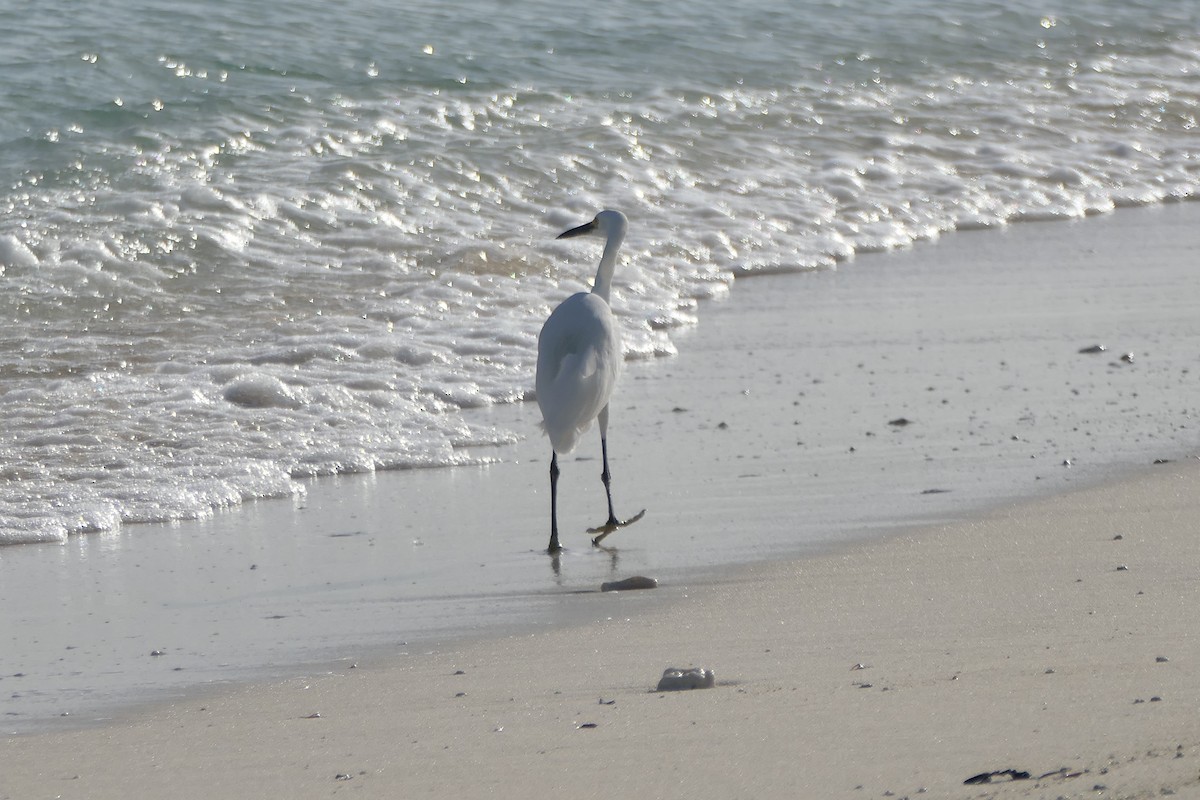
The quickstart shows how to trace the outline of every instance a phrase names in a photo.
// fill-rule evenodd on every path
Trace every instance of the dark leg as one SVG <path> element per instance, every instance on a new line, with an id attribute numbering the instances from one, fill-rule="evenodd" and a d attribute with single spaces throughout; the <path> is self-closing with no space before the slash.
<path id="1" fill-rule="evenodd" d="M 608 509 L 608 519 L 605 526 L 617 526 L 620 524 L 615 515 L 611 493 L 611 476 L 608 463 L 606 438 L 601 437 L 602 451 L 602 461 L 603 465 L 601 477 L 606 493 Z"/>
<path id="2" fill-rule="evenodd" d="M 608 518 L 605 524 L 596 528 L 590 528 L 588 532 L 598 534 L 593 540 L 593 545 L 598 545 L 610 534 L 620 528 L 640 520 L 645 513 L 644 509 L 632 518 L 624 521 L 618 520 L 615 514 L 611 493 L 611 475 L 608 464 L 606 436 L 601 435 L 603 468 L 601 478 L 605 488 L 608 508 Z M 601 420 L 606 422 L 606 418 Z"/>
<path id="3" fill-rule="evenodd" d="M 560 552 L 562 548 L 560 546 L 557 527 L 557 501 L 556 497 L 557 493 L 557 482 L 559 474 L 559 469 L 557 465 L 557 456 L 553 451 L 550 469 L 551 505 L 551 515 L 552 519 L 551 528 L 551 534 L 547 553 L 554 554 Z"/>

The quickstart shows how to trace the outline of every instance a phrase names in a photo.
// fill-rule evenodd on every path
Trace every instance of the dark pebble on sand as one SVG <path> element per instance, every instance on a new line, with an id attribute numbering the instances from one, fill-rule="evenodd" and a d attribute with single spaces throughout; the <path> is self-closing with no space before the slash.
<path id="1" fill-rule="evenodd" d="M 1097 354 L 1105 352 L 1107 349 L 1103 344 L 1097 344 L 1087 347 L 1081 348 L 1078 352 L 1081 354 Z"/>
<path id="2" fill-rule="evenodd" d="M 634 576 L 620 580 L 602 583 L 601 588 L 601 592 L 608 592 L 638 590 L 651 589 L 657 588 L 658 584 L 657 580 L 653 578 L 645 576 Z"/>

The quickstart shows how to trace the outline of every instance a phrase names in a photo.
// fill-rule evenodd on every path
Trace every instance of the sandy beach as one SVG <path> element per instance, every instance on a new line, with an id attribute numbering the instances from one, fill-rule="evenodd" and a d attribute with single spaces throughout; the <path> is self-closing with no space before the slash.
<path id="1" fill-rule="evenodd" d="M 150 530 L 127 529 L 111 547 L 133 549 L 163 584 L 210 600 L 138 605 L 135 574 L 124 585 L 130 601 L 111 615 L 144 670 L 182 666 L 181 694 L 3 740 L 0 798 L 435 796 L 955 797 L 1152 797 L 1200 792 L 1200 646 L 1193 613 L 1200 600 L 1200 464 L 1196 463 L 1197 209 L 1193 204 L 1123 211 L 1106 218 L 969 233 L 817 275 L 757 278 L 705 313 L 674 359 L 630 366 L 613 426 L 618 505 L 649 514 L 597 551 L 577 532 L 560 560 L 545 557 L 544 442 L 531 434 L 499 463 L 476 469 L 438 470 L 314 484 L 304 504 L 264 503 L 181 528 L 152 547 Z M 197 679 L 217 644 L 184 644 L 199 608 L 222 627 L 230 651 L 266 648 L 285 661 L 297 641 L 316 643 L 292 676 L 224 685 Z M 42 639 L 49 657 L 89 632 L 87 621 L 32 609 L 6 630 L 5 643 L 26 643 L 31 679 Z M 581 530 L 599 508 L 598 462 L 587 453 L 563 465 L 567 525 Z M 652 691 L 669 666 L 712 668 L 717 686 L 688 692 Z M 231 533 L 250 530 L 254 546 L 236 552 L 236 575 L 186 569 L 180 554 L 218 571 Z M 641 574 L 660 579 L 655 591 L 599 593 L 601 581 Z M 499 426 L 533 427 L 528 404 L 485 411 Z M 42 551 L 26 550 L 8 591 L 28 589 Z M 423 625 L 460 604 L 472 625 Z M 474 587 L 432 598 L 427 587 L 440 579 Z M 26 691 L 6 662 L 3 696 Z M 55 560 L 85 559 L 68 544 Z M 168 658 L 145 657 L 164 640 Z"/>
<path id="2" fill-rule="evenodd" d="M 973 523 L 944 526 L 797 562 L 752 567 L 714 586 L 664 588 L 657 608 L 631 615 L 625 595 L 595 594 L 589 600 L 609 617 L 589 625 L 464 644 L 320 675 L 199 696 L 134 714 L 98 729 L 12 738 L 4 742 L 3 798 L 171 796 L 176 797 L 487 796 L 896 797 L 1151 797 L 1200 791 L 1200 645 L 1193 612 L 1200 600 L 1200 465 L 1189 463 L 1160 466 L 1144 477 L 996 512 Z M 674 665 L 714 669 L 718 686 L 686 692 L 653 693 L 662 668 Z M 1030 779 L 968 786 L 971 776 L 1010 769 Z"/>

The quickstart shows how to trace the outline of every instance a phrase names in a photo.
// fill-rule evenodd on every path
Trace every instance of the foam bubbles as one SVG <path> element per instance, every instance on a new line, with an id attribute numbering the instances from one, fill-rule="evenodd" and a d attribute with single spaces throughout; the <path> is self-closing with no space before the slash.
<path id="1" fill-rule="evenodd" d="M 290 388 L 277 378 L 262 374 L 252 374 L 237 378 L 224 389 L 223 396 L 228 402 L 247 408 L 298 408 L 303 405 L 302 392 Z"/>

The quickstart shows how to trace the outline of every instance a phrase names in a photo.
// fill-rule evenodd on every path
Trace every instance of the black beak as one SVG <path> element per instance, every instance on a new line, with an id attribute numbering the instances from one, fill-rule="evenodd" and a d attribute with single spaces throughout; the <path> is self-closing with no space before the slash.
<path id="1" fill-rule="evenodd" d="M 571 238 L 584 235 L 594 230 L 597 226 L 597 222 L 594 218 L 592 221 L 566 231 L 557 236 L 556 239 L 560 239 Z"/>

